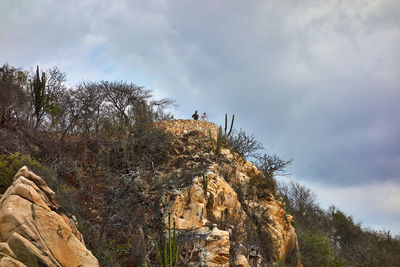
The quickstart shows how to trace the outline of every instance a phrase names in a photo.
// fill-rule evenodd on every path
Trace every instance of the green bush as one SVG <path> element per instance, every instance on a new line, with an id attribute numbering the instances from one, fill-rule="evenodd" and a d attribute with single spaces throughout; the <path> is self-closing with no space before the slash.
<path id="1" fill-rule="evenodd" d="M 37 174 L 40 175 L 48 172 L 48 169 L 42 165 L 39 161 L 31 157 L 31 156 L 18 153 L 14 153 L 9 155 L 0 155 L 0 194 L 4 193 L 6 190 L 12 183 L 15 175 L 21 167 L 26 166 L 31 170 Z"/>
<path id="2" fill-rule="evenodd" d="M 132 245 L 129 239 L 128 241 L 127 239 L 126 243 L 118 244 L 115 239 L 110 239 L 93 250 L 94 256 L 99 260 L 100 266 L 115 266 L 120 258 L 127 255 L 128 255 Z"/>
<path id="3" fill-rule="evenodd" d="M 299 243 L 301 255 L 301 259 L 303 266 L 307 267 L 308 266 L 316 266 L 335 267 L 339 267 L 344 265 L 341 262 L 334 259 L 329 240 L 323 235 L 316 234 L 312 233 L 302 233 L 299 237 Z"/>

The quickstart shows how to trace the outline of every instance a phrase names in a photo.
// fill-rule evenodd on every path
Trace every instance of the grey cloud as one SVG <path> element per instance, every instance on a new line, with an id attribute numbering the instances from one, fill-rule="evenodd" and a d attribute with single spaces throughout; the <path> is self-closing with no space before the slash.
<path id="1" fill-rule="evenodd" d="M 189 118 L 194 109 L 205 110 L 215 122 L 222 123 L 224 112 L 236 114 L 236 126 L 244 128 L 261 140 L 269 153 L 278 153 L 282 158 L 295 159 L 290 172 L 303 179 L 327 184 L 360 185 L 382 180 L 400 183 L 400 125 L 399 120 L 400 104 L 400 19 L 396 12 L 399 8 L 399 1 L 253 1 L 237 1 L 78 1 L 70 2 L 48 1 L 41 5 L 33 1 L 18 6 L 14 1 L 1 1 L 0 15 L 5 23 L 0 24 L 0 34 L 8 38 L 0 44 L 0 57 L 12 64 L 30 66 L 44 61 L 48 64 L 57 64 L 68 73 L 73 83 L 83 79 L 116 79 L 131 80 L 156 89 L 160 94 L 176 99 L 180 108 L 175 112 Z M 40 28 L 42 32 L 34 34 Z"/>

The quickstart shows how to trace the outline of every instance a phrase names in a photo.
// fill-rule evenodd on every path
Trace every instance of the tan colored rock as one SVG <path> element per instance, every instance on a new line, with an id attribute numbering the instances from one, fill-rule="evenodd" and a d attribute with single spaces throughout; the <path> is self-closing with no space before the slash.
<path id="1" fill-rule="evenodd" d="M 217 135 L 217 128 L 216 124 L 206 121 L 186 120 L 180 119 L 182 120 L 167 120 L 159 122 L 156 122 L 156 125 L 168 132 L 176 136 L 182 136 L 190 132 L 194 131 L 198 131 L 202 137 L 209 137 L 209 130 L 215 139 Z"/>
<path id="2" fill-rule="evenodd" d="M 7 254 L 1 253 L 0 251 L 0 267 L 27 267 L 26 265 L 18 261 L 12 257 L 11 257 Z"/>
<path id="3" fill-rule="evenodd" d="M 221 266 L 229 266 L 229 251 L 230 247 L 229 232 L 227 231 L 220 230 L 216 227 L 209 232 L 206 238 L 205 250 L 206 252 L 204 256 L 205 261 L 207 266 L 214 267 Z"/>
<path id="4" fill-rule="evenodd" d="M 167 223 L 168 217 L 166 210 L 171 212 L 171 217 L 175 219 L 177 229 L 186 234 L 185 239 L 187 250 L 192 252 L 197 258 L 190 260 L 189 266 L 230 266 L 233 262 L 237 266 L 264 266 L 265 264 L 276 265 L 278 261 L 282 261 L 291 266 L 301 267 L 298 244 L 296 233 L 291 223 L 292 217 L 286 214 L 280 202 L 267 189 L 251 188 L 250 180 L 263 175 L 251 162 L 244 160 L 229 150 L 222 148 L 219 156 L 221 162 L 208 165 L 203 171 L 208 183 L 204 193 L 203 175 L 194 176 L 191 183 L 186 187 L 179 190 L 173 196 L 168 194 L 161 199 L 164 213 L 164 222 Z M 262 194 L 252 193 L 252 190 L 262 190 Z M 238 245 L 245 246 L 240 251 L 235 249 Z M 241 201 L 238 194 L 239 191 L 243 191 Z M 193 155 L 192 158 L 201 157 L 203 155 Z M 190 148 L 189 154 L 197 149 Z M 195 163 L 189 161 L 186 166 Z M 262 248 L 257 248 L 261 244 Z"/>
<path id="5" fill-rule="evenodd" d="M 179 261 L 180 266 L 247 266 L 245 267 L 277 266 L 282 262 L 286 266 L 301 267 L 297 237 L 292 222 L 292 217 L 285 212 L 279 197 L 267 179 L 251 162 L 245 161 L 242 157 L 223 147 L 217 155 L 209 136 L 209 129 L 215 134 L 217 129 L 215 125 L 202 125 L 192 120 L 173 120 L 161 122 L 157 125 L 176 136 L 172 142 L 175 146 L 170 160 L 160 167 L 155 179 L 137 178 L 137 189 L 139 194 L 144 196 L 142 206 L 153 207 L 155 203 L 159 204 L 159 209 L 151 210 L 146 210 L 133 207 L 139 213 L 144 211 L 147 225 L 161 220 L 168 224 L 168 213 L 175 220 L 177 229 L 181 238 Z M 160 184 L 156 186 L 150 186 L 155 182 Z M 140 184 L 149 184 L 146 188 Z M 154 228 L 160 227 L 155 224 Z"/>
<path id="6" fill-rule="evenodd" d="M 213 165 L 204 173 L 208 180 L 207 193 L 203 189 L 203 177 L 194 176 L 192 185 L 179 192 L 166 206 L 175 220 L 177 229 L 193 232 L 189 242 L 196 243 L 200 249 L 198 261 L 203 264 L 192 266 L 229 266 L 232 255 L 236 266 L 260 266 L 263 261 L 261 254 L 251 255 L 249 246 L 247 256 L 240 252 L 235 256 L 230 253 L 231 242 L 248 242 L 250 236 L 248 232 L 260 233 L 252 235 L 256 238 L 259 234 L 271 237 L 272 257 L 271 264 L 279 260 L 285 260 L 288 255 L 292 255 L 293 251 L 298 252 L 297 236 L 291 222 L 291 217 L 286 215 L 282 207 L 282 203 L 278 201 L 271 195 L 267 198 L 246 199 L 245 202 L 247 211 L 243 208 L 236 192 L 224 178 L 219 165 Z M 245 162 L 240 168 L 236 167 L 231 178 L 239 183 L 243 183 L 249 180 L 249 176 L 258 175 L 259 171 L 250 162 Z M 292 266 L 301 266 L 300 259 L 296 258 Z M 229 159 L 235 162 L 234 156 L 229 154 Z M 166 215 L 163 220 L 167 223 L 168 219 Z M 250 263 L 246 256 L 252 257 Z M 231 154 L 225 149 L 224 153 Z"/>
<path id="7" fill-rule="evenodd" d="M 58 205 L 55 200 L 54 193 L 46 184 L 43 179 L 33 173 L 24 166 L 16 175 L 13 183 L 2 196 L 0 200 L 0 252 L 3 256 L 0 260 L 0 266 L 7 264 L 17 266 L 99 266 L 97 259 L 85 247 L 82 236 L 76 228 L 75 224 L 64 214 L 57 214 Z"/>
<path id="8" fill-rule="evenodd" d="M 237 267 L 248 267 L 249 265 L 247 258 L 243 255 L 241 254 L 237 254 L 234 263 Z"/>
<path id="9" fill-rule="evenodd" d="M 10 248 L 8 244 L 8 243 L 3 242 L 1 243 L 0 244 L 0 253 L 5 253 L 3 254 L 8 255 L 14 258 L 16 257 L 15 255 Z"/>
<path id="10" fill-rule="evenodd" d="M 10 247 L 15 254 L 18 261 L 22 262 L 27 265 L 32 267 L 49 266 L 58 266 L 56 261 L 54 261 L 54 258 L 47 254 L 43 252 L 31 242 L 27 239 L 19 234 L 15 232 L 11 234 L 11 235 L 7 241 Z"/>

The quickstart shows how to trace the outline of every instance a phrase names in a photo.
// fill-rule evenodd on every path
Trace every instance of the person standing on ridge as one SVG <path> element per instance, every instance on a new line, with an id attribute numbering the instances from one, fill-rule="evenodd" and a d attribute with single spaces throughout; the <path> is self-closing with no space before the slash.
<path id="1" fill-rule="evenodd" d="M 198 120 L 199 118 L 198 112 L 196 109 L 195 112 L 192 116 L 192 117 L 194 120 Z"/>
<path id="2" fill-rule="evenodd" d="M 204 121 L 208 121 L 208 117 L 206 113 L 205 111 L 201 117 L 201 120 Z"/>

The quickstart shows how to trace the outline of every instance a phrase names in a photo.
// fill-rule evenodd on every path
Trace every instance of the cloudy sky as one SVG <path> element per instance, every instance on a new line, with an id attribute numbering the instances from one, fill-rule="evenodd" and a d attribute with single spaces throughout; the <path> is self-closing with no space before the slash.
<path id="1" fill-rule="evenodd" d="M 176 118 L 189 118 L 195 109 L 207 112 L 211 120 L 219 124 L 223 122 L 225 112 L 236 115 L 236 125 L 255 135 L 264 145 L 267 153 L 276 153 L 284 159 L 295 159 L 290 171 L 294 179 L 310 187 L 318 196 L 319 203 L 324 207 L 333 204 L 352 216 L 365 227 L 389 230 L 400 235 L 400 15 L 400 1 L 396 0 L 314 0 L 291 1 L 259 0 L 205 0 L 201 1 L 173 0 L 120 1 L 78 0 L 61 1 L 49 0 L 0 0 L 0 64 L 6 63 L 28 69 L 38 64 L 44 68 L 56 65 L 67 74 L 68 82 L 71 86 L 83 80 L 127 80 L 152 89 L 157 97 L 168 97 L 176 100 L 179 106 L 173 110 Z"/>

